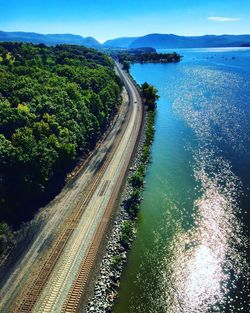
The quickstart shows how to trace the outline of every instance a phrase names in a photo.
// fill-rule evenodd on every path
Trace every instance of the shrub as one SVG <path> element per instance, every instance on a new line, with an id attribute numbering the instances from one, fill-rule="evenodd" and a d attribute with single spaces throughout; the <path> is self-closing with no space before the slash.
<path id="1" fill-rule="evenodd" d="M 112 262 L 112 268 L 117 269 L 121 263 L 122 262 L 122 258 L 121 255 L 115 255 L 114 257 L 113 255 Z"/>
<path id="2" fill-rule="evenodd" d="M 133 226 L 132 222 L 129 221 L 125 221 L 122 226 L 120 241 L 122 245 L 124 248 L 128 248 L 131 237 L 132 239 L 133 231 Z"/>

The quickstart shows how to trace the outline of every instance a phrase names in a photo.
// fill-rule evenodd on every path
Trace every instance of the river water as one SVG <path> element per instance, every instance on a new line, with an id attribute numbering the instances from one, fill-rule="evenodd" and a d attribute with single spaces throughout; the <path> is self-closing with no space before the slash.
<path id="1" fill-rule="evenodd" d="M 148 313 L 249 312 L 249 255 L 248 244 L 250 220 L 249 208 L 250 182 L 250 49 L 189 49 L 177 51 L 184 56 L 183 61 L 177 64 L 134 64 L 130 72 L 138 83 L 149 82 L 159 90 L 160 98 L 157 109 L 155 138 L 152 148 L 152 155 L 145 180 L 146 182 L 138 222 L 137 237 L 129 254 L 128 261 L 121 280 L 121 286 L 113 313 Z"/>

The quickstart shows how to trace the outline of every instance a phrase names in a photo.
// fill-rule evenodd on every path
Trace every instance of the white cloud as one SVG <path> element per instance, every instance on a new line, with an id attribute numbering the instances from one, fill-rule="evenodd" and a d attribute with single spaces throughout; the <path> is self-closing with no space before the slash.
<path id="1" fill-rule="evenodd" d="M 215 17 L 216 16 L 213 16 L 206 18 L 211 21 L 218 22 L 226 22 L 237 21 L 240 19 L 238 18 L 222 17 L 217 16 Z"/>

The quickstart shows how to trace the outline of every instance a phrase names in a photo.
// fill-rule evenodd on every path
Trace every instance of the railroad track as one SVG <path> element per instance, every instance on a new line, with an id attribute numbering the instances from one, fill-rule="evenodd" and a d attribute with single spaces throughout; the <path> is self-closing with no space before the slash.
<path id="1" fill-rule="evenodd" d="M 100 245 L 108 227 L 108 223 L 110 220 L 114 203 L 115 200 L 120 188 L 119 188 L 122 183 L 122 178 L 126 171 L 127 167 L 128 166 L 124 166 L 122 175 L 120 177 L 120 182 L 116 186 L 116 190 L 114 190 L 114 195 L 108 204 L 104 214 L 95 235 L 87 254 L 81 265 L 79 273 L 74 283 L 71 288 L 70 292 L 67 298 L 62 313 L 72 313 L 76 312 L 80 302 L 82 296 L 87 285 L 88 280 L 93 267 L 94 262 L 98 253 Z"/>
<path id="2" fill-rule="evenodd" d="M 117 197 L 128 167 L 130 160 L 130 158 L 123 166 L 117 183 L 113 192 L 113 196 L 110 200 L 107 206 L 101 221 L 86 256 L 82 262 L 80 270 L 74 283 L 71 288 L 62 311 L 64 313 L 76 313 L 83 293 L 87 285 L 88 279 L 90 274 L 99 249 L 100 245 L 108 226 L 108 222 L 111 216 L 114 203 Z M 129 152 L 132 157 L 135 146 L 137 138 L 134 138 L 134 142 L 130 143 Z M 141 125 L 141 120 L 139 123 L 133 126 L 133 132 L 139 134 L 140 129 Z"/>
<path id="3" fill-rule="evenodd" d="M 113 144 L 105 160 L 96 174 L 88 187 L 85 191 L 74 212 L 69 218 L 63 231 L 58 238 L 38 273 L 36 277 L 30 285 L 21 302 L 14 312 L 17 313 L 21 312 L 26 313 L 32 311 L 46 284 L 62 253 L 72 234 L 76 228 L 87 206 L 100 183 L 102 178 L 110 163 L 120 143 L 127 128 L 129 119 L 131 114 L 131 107 L 126 122 L 121 131 L 118 129 L 117 134 L 119 134 L 115 139 Z M 80 299 L 85 287 L 101 242 L 107 228 L 108 222 L 112 213 L 113 204 L 119 191 L 119 187 L 125 174 L 129 161 L 129 159 L 123 166 L 119 180 L 121 181 L 115 186 L 114 195 L 110 200 L 100 223 L 86 255 L 81 264 L 79 272 L 65 302 L 63 312 L 75 312 L 79 303 Z M 51 306 L 44 307 L 43 312 L 50 312 L 49 308 Z M 130 144 L 130 149 L 134 149 L 134 144 Z M 134 124 L 133 130 L 137 127 Z M 68 264 L 68 268 L 70 268 L 70 264 Z M 104 189 L 100 192 L 103 193 Z"/>
<path id="4" fill-rule="evenodd" d="M 91 198 L 92 194 L 97 186 L 108 164 L 105 162 L 95 179 L 93 183 L 87 188 L 85 196 L 83 202 L 79 206 L 74 214 L 70 218 L 64 231 L 57 240 L 55 245 L 53 249 L 46 260 L 44 264 L 41 268 L 36 279 L 32 283 L 20 306 L 15 310 L 16 313 L 21 312 L 31 312 L 47 281 L 56 264 L 57 261 L 62 253 L 64 248 L 70 237 L 77 225 L 77 224 L 81 217 L 83 212 Z"/>

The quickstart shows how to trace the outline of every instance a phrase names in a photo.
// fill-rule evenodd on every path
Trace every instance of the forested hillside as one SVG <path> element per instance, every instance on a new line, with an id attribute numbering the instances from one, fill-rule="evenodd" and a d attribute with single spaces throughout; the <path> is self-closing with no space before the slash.
<path id="1" fill-rule="evenodd" d="M 21 221 L 29 219 L 37 208 L 47 202 L 61 187 L 67 172 L 75 163 L 78 157 L 84 155 L 94 147 L 101 133 L 103 133 L 121 101 L 121 82 L 115 74 L 113 68 L 113 63 L 110 58 L 97 51 L 83 47 L 62 45 L 54 47 L 47 47 L 42 44 L 38 45 L 18 43 L 0 43 L 0 222 L 5 222 L 11 225 L 18 226 Z M 7 229 L 3 224 L 0 228 L 0 242 L 1 240 L 1 230 Z"/>

